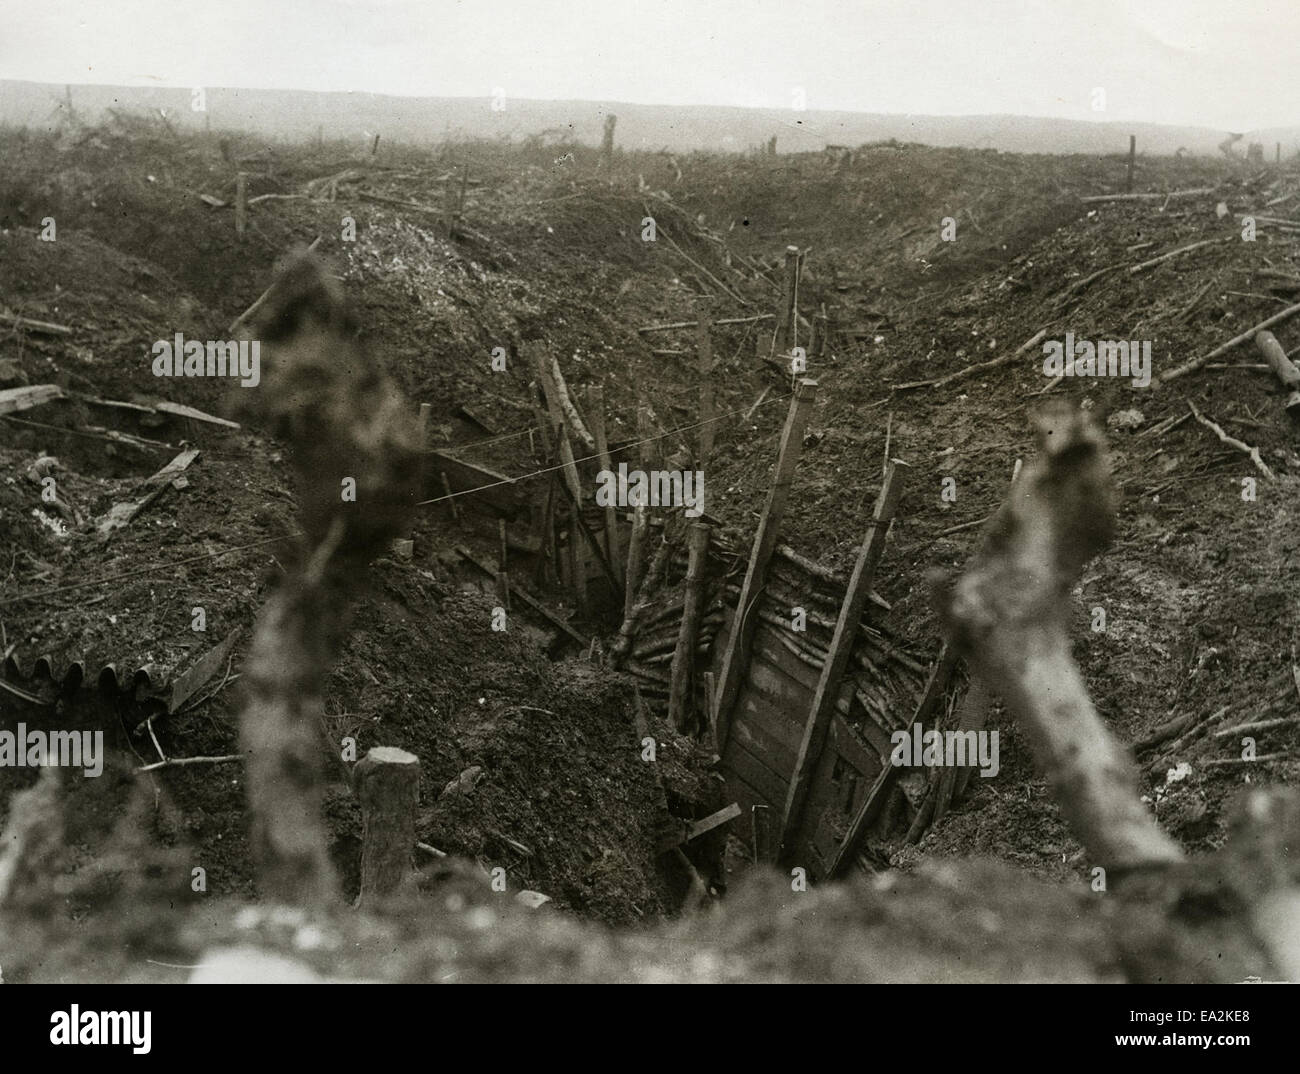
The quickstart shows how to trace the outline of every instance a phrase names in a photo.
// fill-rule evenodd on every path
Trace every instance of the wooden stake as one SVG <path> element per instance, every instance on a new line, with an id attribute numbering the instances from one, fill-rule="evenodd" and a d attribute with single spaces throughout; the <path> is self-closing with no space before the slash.
<path id="1" fill-rule="evenodd" d="M 785 281 L 771 355 L 788 353 L 793 337 L 794 319 L 797 315 L 797 287 L 800 259 L 799 247 L 790 244 L 785 250 Z"/>
<path id="2" fill-rule="evenodd" d="M 705 713 L 707 721 L 706 731 L 710 739 L 716 740 L 716 675 L 711 671 L 706 671 L 703 675 L 705 696 L 704 697 Z"/>
<path id="3" fill-rule="evenodd" d="M 1133 189 L 1135 170 L 1136 142 L 1136 136 L 1131 134 L 1127 168 L 1126 185 L 1125 189 L 1126 193 L 1131 193 Z"/>
<path id="4" fill-rule="evenodd" d="M 606 436 L 603 390 L 603 386 L 593 385 L 587 389 L 585 400 L 587 413 L 596 447 L 599 465 L 602 471 L 613 472 Z M 624 583 L 618 572 L 620 564 L 617 554 L 617 507 L 611 503 L 604 508 L 604 524 L 606 556 L 614 575 L 615 593 Z"/>
<path id="5" fill-rule="evenodd" d="M 821 756 L 839 695 L 842 679 L 852 653 L 862 615 L 868 601 L 872 583 L 902 491 L 902 474 L 908 464 L 890 459 L 869 527 L 851 575 L 830 645 L 814 694 L 789 787 L 781 824 L 780 861 L 788 863 L 797 850 L 804 809 L 814 773 Z"/>
<path id="6" fill-rule="evenodd" d="M 361 807 L 363 819 L 360 902 L 389 894 L 395 890 L 410 871 L 412 851 L 416 842 L 415 821 L 419 795 L 420 763 L 415 755 L 395 747 L 372 747 L 354 769 L 354 787 Z"/>
<path id="7" fill-rule="evenodd" d="M 565 423 L 565 414 L 560 402 L 560 397 L 541 347 L 530 344 L 527 348 L 527 357 L 531 362 L 535 371 L 538 383 L 542 386 L 546 401 L 551 432 L 559 448 L 559 463 L 562 467 L 563 476 L 574 498 L 581 501 L 582 493 L 572 448 L 567 435 L 563 435 L 561 430 Z"/>
<path id="8" fill-rule="evenodd" d="M 508 547 L 506 525 L 505 519 L 498 519 L 498 528 L 500 549 L 499 568 L 503 572 L 507 570 Z"/>
<path id="9" fill-rule="evenodd" d="M 235 224 L 237 235 L 243 236 L 246 230 L 247 210 L 247 175 L 242 171 L 237 174 L 236 187 Z"/>
<path id="10" fill-rule="evenodd" d="M 685 604 L 671 667 L 671 681 L 668 712 L 670 720 L 679 731 L 685 731 L 689 713 L 693 664 L 701 610 L 704 568 L 710 537 L 710 528 L 706 525 L 694 522 L 688 530 L 688 566 L 685 581 Z"/>
<path id="11" fill-rule="evenodd" d="M 712 452 L 714 436 L 714 394 L 712 340 L 712 298 L 703 297 L 697 300 L 697 352 L 700 381 L 699 446 L 697 465 L 700 469 L 704 469 Z"/>
<path id="12" fill-rule="evenodd" d="M 604 121 L 601 154 L 601 162 L 607 170 L 612 167 L 614 147 L 615 129 L 617 118 L 614 114 L 606 114 Z"/>
<path id="13" fill-rule="evenodd" d="M 817 388 L 816 381 L 804 379 L 799 384 L 789 410 L 780 441 L 773 480 L 755 538 L 740 595 L 735 619 L 724 657 L 718 686 L 716 751 L 721 754 L 726 744 L 729 717 L 740 691 L 742 677 L 747 665 L 755 619 L 751 614 L 751 606 L 761 591 L 784 516 L 794 472 L 800 456 L 805 427 L 812 410 Z"/>
<path id="14" fill-rule="evenodd" d="M 440 471 L 439 474 L 441 483 L 451 515 L 453 521 L 458 523 L 460 518 L 458 506 L 445 471 Z"/>
<path id="15" fill-rule="evenodd" d="M 569 545 L 569 560 L 571 579 L 575 594 L 578 608 L 583 614 L 587 613 L 589 607 L 585 566 L 580 547 L 579 505 L 571 502 L 568 531 Z"/>

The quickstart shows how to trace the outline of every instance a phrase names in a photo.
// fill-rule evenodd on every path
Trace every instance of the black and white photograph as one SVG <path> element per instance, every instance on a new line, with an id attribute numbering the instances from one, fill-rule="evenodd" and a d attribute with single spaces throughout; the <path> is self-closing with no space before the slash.
<path id="1" fill-rule="evenodd" d="M 1268 1036 L 1252 1006 L 1300 979 L 1300 241 L 1300 6 L 1281 0 L 227 0 L 0 0 L 0 981 L 23 989 L 22 1033 L 52 1053 L 157 1055 L 196 1012 L 170 984 L 966 984 L 948 1003 L 1004 1005 L 998 985 L 1121 984 L 1122 1018 L 1060 1011 L 1055 1040 L 1082 1054 L 1251 1051 Z M 897 1018 L 948 1048 L 931 999 L 904 989 Z M 382 1022 L 385 992 L 344 995 Z M 258 992 L 191 992 L 251 1010 Z"/>

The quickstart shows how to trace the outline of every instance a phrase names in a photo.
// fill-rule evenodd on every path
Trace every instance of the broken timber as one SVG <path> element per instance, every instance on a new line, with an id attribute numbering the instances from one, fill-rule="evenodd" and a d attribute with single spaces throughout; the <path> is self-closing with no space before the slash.
<path id="1" fill-rule="evenodd" d="M 6 324 L 18 329 L 38 334 L 59 335 L 73 335 L 73 329 L 62 325 L 28 318 L 5 311 L 0 313 L 0 323 Z"/>
<path id="2" fill-rule="evenodd" d="M 804 378 L 800 382 L 790 407 L 781 437 L 773 480 L 752 548 L 737 607 L 736 626 L 729 639 L 721 667 L 715 711 L 716 715 L 716 734 L 715 751 L 721 754 L 726 744 L 730 714 L 739 694 L 755 620 L 748 614 L 762 589 L 784 516 L 794 472 L 800 457 L 805 428 L 816 394 L 817 382 Z"/>
<path id="3" fill-rule="evenodd" d="M 697 328 L 699 324 L 697 320 L 648 325 L 637 328 L 638 333 L 649 333 L 662 331 Z M 715 326 L 728 326 L 754 323 L 776 319 L 773 313 L 745 317 L 717 319 L 712 322 Z"/>
<path id="4" fill-rule="evenodd" d="M 187 448 L 181 452 L 166 465 L 147 480 L 146 486 L 149 490 L 140 500 L 130 503 L 118 503 L 113 505 L 105 518 L 96 526 L 101 539 L 106 538 L 115 531 L 128 525 L 162 495 L 165 491 L 189 466 L 200 453 L 198 448 Z"/>
<path id="5" fill-rule="evenodd" d="M 786 797 L 779 848 L 780 861 L 785 862 L 794 854 L 814 771 L 821 757 L 843 677 L 849 662 L 859 625 L 902 490 L 902 474 L 898 467 L 907 465 L 897 460 L 890 460 L 874 511 L 868 534 L 864 540 L 845 594 L 827 656 L 821 670 Z"/>
<path id="6" fill-rule="evenodd" d="M 710 831 L 742 815 L 742 811 L 739 805 L 735 802 L 702 819 L 694 822 L 685 832 L 680 835 L 667 838 L 660 842 L 657 848 L 658 853 L 665 853 Z"/>
<path id="7" fill-rule="evenodd" d="M 45 403 L 65 398 L 65 391 L 56 385 L 36 385 L 0 390 L 0 415 L 26 410 Z"/>
<path id="8" fill-rule="evenodd" d="M 1288 392 L 1285 410 L 1293 417 L 1300 413 L 1300 371 L 1289 359 L 1275 336 L 1266 329 L 1256 335 L 1255 342 L 1279 381 Z"/>

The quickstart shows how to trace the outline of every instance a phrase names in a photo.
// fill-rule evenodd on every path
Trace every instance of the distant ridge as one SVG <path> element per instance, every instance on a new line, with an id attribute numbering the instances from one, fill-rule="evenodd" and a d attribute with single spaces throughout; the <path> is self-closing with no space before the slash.
<path id="1" fill-rule="evenodd" d="M 388 140 L 420 144 L 452 138 L 522 138 L 547 132 L 549 138 L 598 145 L 604 116 L 611 111 L 618 115 L 617 140 L 620 147 L 678 152 L 697 150 L 746 150 L 777 136 L 779 152 L 818 150 L 828 143 L 853 146 L 888 139 L 934 145 L 1028 153 L 1113 154 L 1127 152 L 1129 134 L 1137 135 L 1139 153 L 1171 156 L 1181 147 L 1192 153 L 1214 155 L 1226 132 L 1209 128 L 1068 120 L 1006 115 L 929 116 L 572 101 L 506 100 L 504 110 L 493 111 L 490 98 L 411 98 L 359 93 L 207 88 L 207 116 L 213 129 L 242 130 L 292 140 L 314 137 L 321 128 L 326 138 L 365 139 L 378 133 Z M 135 112 L 165 108 L 170 119 L 182 128 L 202 129 L 206 116 L 192 111 L 190 89 L 73 85 L 73 106 L 92 123 L 109 107 Z M 65 90 L 62 85 L 0 80 L 0 124 L 39 127 L 54 125 Z M 1279 141 L 1285 159 L 1300 151 L 1300 126 L 1244 133 L 1241 149 L 1250 141 L 1262 142 L 1270 162 Z"/>

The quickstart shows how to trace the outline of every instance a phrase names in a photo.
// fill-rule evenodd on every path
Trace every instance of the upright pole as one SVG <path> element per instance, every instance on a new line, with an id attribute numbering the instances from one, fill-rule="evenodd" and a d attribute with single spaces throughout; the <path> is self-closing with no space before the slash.
<path id="1" fill-rule="evenodd" d="M 668 713 L 673 726 L 684 732 L 689 714 L 689 702 L 692 696 L 691 685 L 702 599 L 704 566 L 710 538 L 710 528 L 706 525 L 695 523 L 690 526 L 688 536 L 688 564 L 685 582 L 684 610 L 672 662 Z"/>
<path id="2" fill-rule="evenodd" d="M 246 229 L 247 207 L 247 174 L 241 171 L 237 174 L 236 189 L 235 222 L 237 235 L 244 236 Z"/>
<path id="3" fill-rule="evenodd" d="M 712 296 L 698 299 L 696 305 L 698 323 L 697 330 L 697 350 L 700 381 L 699 446 L 697 465 L 701 470 L 706 467 L 712 452 L 714 436 L 714 397 L 712 341 L 711 337 L 713 320 Z"/>
<path id="4" fill-rule="evenodd" d="M 869 527 L 853 569 L 827 655 L 820 672 L 789 787 L 781 824 L 780 861 L 787 862 L 796 851 L 804 810 L 814 774 L 822 753 L 839 694 L 842 679 L 850 659 L 862 615 L 870 595 L 873 580 L 897 506 L 902 487 L 900 467 L 906 468 L 906 464 L 890 459 Z"/>
<path id="5" fill-rule="evenodd" d="M 765 583 L 767 568 L 776 545 L 788 500 L 794 472 L 800 457 L 805 428 L 811 412 L 817 389 L 816 381 L 805 379 L 800 381 L 790 407 L 780 441 L 773 480 L 755 538 L 720 673 L 716 707 L 717 735 L 716 752 L 723 754 L 729 730 L 729 718 L 740 691 L 742 677 L 746 667 L 756 618 L 751 607 Z"/>

